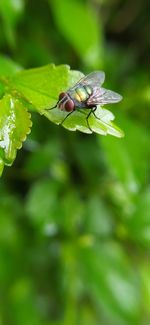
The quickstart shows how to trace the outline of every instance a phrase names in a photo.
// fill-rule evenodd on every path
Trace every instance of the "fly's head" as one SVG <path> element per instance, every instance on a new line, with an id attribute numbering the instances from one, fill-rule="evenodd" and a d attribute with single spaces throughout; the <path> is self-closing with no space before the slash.
<path id="1" fill-rule="evenodd" d="M 71 112 L 74 110 L 75 106 L 74 102 L 73 101 L 70 97 L 67 92 L 62 92 L 61 94 L 60 92 L 58 106 L 59 109 L 64 111 Z"/>

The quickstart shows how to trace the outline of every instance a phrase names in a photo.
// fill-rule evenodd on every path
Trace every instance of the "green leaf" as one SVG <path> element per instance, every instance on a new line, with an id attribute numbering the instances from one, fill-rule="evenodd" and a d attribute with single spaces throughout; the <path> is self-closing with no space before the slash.
<path id="1" fill-rule="evenodd" d="M 77 109 L 68 116 L 67 115 L 68 113 L 57 108 L 51 109 L 58 102 L 59 94 L 63 91 L 67 90 L 83 77 L 82 73 L 78 71 L 71 71 L 68 65 L 64 65 L 56 66 L 53 64 L 38 68 L 16 72 L 20 68 L 12 62 L 3 57 L 0 57 L 0 61 L 2 65 L 0 69 L 0 74 L 2 75 L 0 83 L 1 111 L 1 123 L 0 144 L 1 148 L 0 155 L 1 156 L 0 173 L 2 173 L 4 162 L 9 165 L 11 165 L 16 155 L 16 149 L 19 149 L 29 131 L 31 125 L 27 109 L 35 110 L 44 115 L 51 121 L 57 124 L 60 124 L 67 129 L 73 131 L 78 130 L 85 133 L 90 133 L 94 132 L 103 135 L 110 134 L 117 137 L 123 137 L 123 132 L 111 121 L 114 119 L 114 115 L 109 111 L 98 106 L 94 116 L 93 112 L 86 108 L 81 110 Z"/>
<path id="2" fill-rule="evenodd" d="M 110 318 L 114 324 L 135 324 L 139 313 L 139 307 L 140 297 L 137 284 L 137 277 L 135 273 L 131 268 L 127 257 L 122 250 L 120 246 L 113 242 L 102 244 L 102 241 L 100 245 L 96 245 L 96 244 L 91 247 L 83 247 L 80 252 L 80 269 L 83 283 L 85 287 L 87 292 L 97 305 L 98 308 L 103 310 Z"/>
<path id="3" fill-rule="evenodd" d="M 70 71 L 69 66 L 65 65 L 56 66 L 53 64 L 49 64 L 49 65 L 38 68 L 26 70 L 22 71 L 14 76 L 11 80 L 11 85 L 21 93 L 23 97 L 25 97 L 27 101 L 31 103 L 42 115 L 45 109 L 47 109 L 55 105 L 58 99 L 59 93 L 66 89 L 72 85 L 84 75 L 77 71 Z"/>
<path id="4" fill-rule="evenodd" d="M 91 129 L 89 129 L 86 118 L 89 112 L 89 109 L 81 110 L 77 110 L 71 114 L 68 118 L 65 118 L 68 113 L 59 110 L 58 108 L 52 110 L 48 109 L 55 106 L 58 100 L 58 97 L 61 92 L 73 86 L 83 75 L 80 71 L 71 71 L 67 65 L 61 65 L 57 67 L 52 64 L 40 68 L 22 71 L 14 76 L 11 80 L 11 85 L 18 91 L 22 94 L 29 103 L 33 105 L 34 109 L 41 113 L 45 115 L 48 119 L 57 124 L 61 124 L 63 120 L 66 119 L 62 125 L 66 128 L 72 131 L 78 130 L 85 133 L 90 133 L 95 132 L 104 135 L 109 134 L 113 135 L 117 137 L 122 137 L 124 134 L 115 124 L 111 122 L 114 118 L 113 114 L 107 110 L 99 107 L 96 112 L 98 119 L 92 113 L 88 120 Z"/>
<path id="5" fill-rule="evenodd" d="M 48 111 L 45 115 L 56 124 L 62 124 L 67 129 L 74 131 L 78 130 L 85 133 L 89 133 L 89 134 L 93 132 L 97 133 L 101 135 L 105 135 L 110 134 L 117 137 L 123 137 L 124 135 L 123 131 L 113 123 L 111 122 L 114 118 L 114 115 L 109 111 L 105 109 L 103 109 L 99 106 L 98 108 L 97 106 L 96 114 L 97 118 L 95 117 L 93 113 L 92 113 L 88 119 L 88 123 L 86 117 L 87 117 L 90 111 L 89 109 L 81 110 L 77 110 L 65 119 L 64 123 L 63 121 L 65 117 L 67 117 L 68 113 L 64 112 L 59 112 L 57 108 L 51 111 Z"/>
<path id="6" fill-rule="evenodd" d="M 14 160 L 16 156 L 16 150 L 21 148 L 22 144 L 22 142 L 26 139 L 26 135 L 30 132 L 31 123 L 30 118 L 30 113 L 27 112 L 27 110 L 19 100 L 14 98 L 10 95 L 5 95 L 1 101 L 0 99 L 0 153 L 1 159 L 6 163 L 4 164 L 11 165 Z"/>
<path id="7" fill-rule="evenodd" d="M 57 0 L 55 1 L 49 1 L 51 7 L 54 15 L 55 21 L 60 31 L 72 46 L 85 63 L 93 68 L 98 67 L 102 56 L 102 47 L 101 45 L 102 41 L 101 28 L 100 19 L 98 22 L 96 15 L 92 9 L 88 4 L 82 3 L 81 1 L 71 0 L 73 1 L 67 0 Z"/>

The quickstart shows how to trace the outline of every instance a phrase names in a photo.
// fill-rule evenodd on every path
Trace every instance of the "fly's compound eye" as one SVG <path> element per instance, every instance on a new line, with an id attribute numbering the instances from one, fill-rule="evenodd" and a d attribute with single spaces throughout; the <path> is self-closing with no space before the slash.
<path id="1" fill-rule="evenodd" d="M 65 110 L 68 112 L 70 112 L 74 110 L 74 102 L 72 100 L 68 100 L 65 105 Z"/>
<path id="2" fill-rule="evenodd" d="M 63 99 L 66 95 L 65 91 L 64 93 L 63 91 L 61 94 L 60 92 L 59 99 L 59 100 Z"/>

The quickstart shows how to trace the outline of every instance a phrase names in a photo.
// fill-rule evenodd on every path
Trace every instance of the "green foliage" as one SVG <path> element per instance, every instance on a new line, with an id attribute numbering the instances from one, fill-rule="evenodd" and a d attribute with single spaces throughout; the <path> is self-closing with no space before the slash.
<path id="1" fill-rule="evenodd" d="M 24 1 L 22 0 L 1 0 L 0 3 L 0 14 L 2 18 L 3 24 L 3 29 L 6 36 L 8 42 L 11 47 L 14 47 L 15 45 L 15 28 L 19 19 L 23 12 L 24 6 Z"/>
<path id="2" fill-rule="evenodd" d="M 116 324 L 122 324 L 121 318 L 128 324 L 136 323 L 138 313 L 139 303 L 139 293 L 135 277 L 133 272 L 130 267 L 127 257 L 124 253 L 116 243 L 110 242 L 110 243 L 83 248 L 81 252 L 81 261 L 80 265 L 83 273 L 82 278 L 87 290 L 90 294 L 92 299 L 94 299 L 99 308 L 108 313 L 109 317 L 113 319 Z"/>
<path id="3" fill-rule="evenodd" d="M 53 11 L 56 24 L 57 24 L 60 31 L 64 36 L 67 40 L 73 47 L 77 53 L 85 63 L 93 68 L 97 68 L 99 65 L 99 59 L 102 54 L 102 33 L 100 36 L 100 23 L 97 19 L 94 10 L 90 7 L 88 3 L 85 4 L 79 1 L 71 0 L 73 1 L 65 0 L 62 2 L 61 0 L 57 0 L 55 1 L 49 1 L 51 7 Z M 101 40 L 99 39 L 101 35 Z M 99 47 L 101 43 L 101 48 Z M 71 20 L 71 24 L 69 23 Z"/>
<path id="4" fill-rule="evenodd" d="M 132 219 L 128 221 L 128 230 L 131 238 L 141 245 L 141 246 L 145 246 L 149 247 L 150 239 L 150 222 L 149 218 L 150 204 L 150 191 L 149 187 L 142 193 L 140 193 L 140 195 L 137 200 L 136 204 L 132 217 Z M 143 212 L 144 210 L 144 214 Z"/>
<path id="5" fill-rule="evenodd" d="M 18 67 L 11 62 L 1 58 L 2 64 L 4 63 L 2 70 L 1 99 L 0 103 L 1 109 L 1 128 L 0 137 L 1 159 L 1 174 L 3 169 L 3 164 L 11 165 L 15 158 L 17 149 L 21 148 L 21 144 L 25 139 L 31 126 L 30 115 L 27 111 L 27 109 L 35 110 L 44 115 L 53 122 L 60 125 L 67 114 L 57 109 L 48 110 L 55 105 L 58 99 L 58 95 L 65 89 L 67 89 L 75 84 L 75 83 L 84 75 L 77 71 L 70 71 L 69 67 L 64 65 L 56 66 L 52 64 L 41 68 L 33 69 L 26 71 L 21 71 L 15 74 L 12 74 Z M 71 131 L 79 130 L 86 133 L 91 133 L 91 131 L 104 135 L 109 134 L 119 137 L 123 136 L 123 132 L 110 121 L 114 119 L 114 115 L 105 109 L 97 108 L 97 115 L 98 119 L 92 114 L 89 119 L 91 130 L 88 128 L 86 117 L 89 111 L 89 110 L 74 113 L 64 121 L 63 126 Z M 10 74 L 9 79 L 3 79 L 3 77 L 7 75 L 10 67 Z"/>
<path id="6" fill-rule="evenodd" d="M 16 72 L 17 72 L 22 68 L 17 64 L 15 64 L 12 60 L 7 57 L 0 55 L 0 75 L 4 77 L 5 75 L 5 77 L 9 77 L 10 76 Z M 2 81 L 1 82 L 2 84 Z"/>
<path id="7" fill-rule="evenodd" d="M 107 142 L 105 139 L 102 139 L 101 142 L 105 149 L 110 169 L 115 176 L 121 181 L 125 188 L 127 192 L 131 193 L 136 193 L 139 189 L 146 181 L 148 176 L 149 170 L 149 160 L 150 150 L 148 145 L 149 141 L 149 134 L 143 126 L 132 120 L 130 120 L 126 117 L 122 115 L 121 122 L 125 129 L 129 128 L 128 129 L 128 133 L 121 143 L 110 138 Z M 115 157 L 113 154 L 114 150 L 116 152 Z M 144 156 L 145 160 L 140 158 Z M 137 144 L 137 138 L 138 140 L 138 147 Z"/>
<path id="8" fill-rule="evenodd" d="M 150 98 L 149 75 L 149 11 L 146 2 L 137 2 L 136 7 L 133 0 L 103 1 L 95 0 L 91 1 L 85 0 L 44 1 L 2 0 L 0 4 L 0 167 L 1 174 L 5 163 L 10 166 L 18 153 L 12 168 L 5 168 L 0 183 L 0 324 L 5 325 L 143 325 L 150 324 L 150 262 L 149 258 L 150 236 L 150 189 L 149 168 L 150 148 L 149 144 L 150 132 L 150 122 L 149 106 Z M 87 110 L 77 111 L 66 120 L 63 127 L 58 127 L 66 114 L 56 109 L 48 110 L 57 102 L 59 93 L 70 87 L 83 76 L 82 71 L 87 74 L 93 69 L 106 71 L 106 80 L 104 87 L 117 91 L 123 95 L 123 101 L 118 105 L 107 106 L 112 112 L 98 106 L 96 114 L 100 115 L 100 120 L 90 117 L 89 122 L 95 134 L 86 134 L 89 130 L 86 123 Z M 123 133 L 112 123 L 115 115 L 118 123 L 125 131 L 125 138 L 117 139 Z M 116 137 L 100 136 L 99 134 L 114 134 Z M 77 129 L 83 132 L 68 132 Z M 32 117 L 32 132 L 28 134 L 31 128 Z M 56 65 L 48 64 L 54 61 Z M 23 149 L 17 151 L 23 145 Z"/>

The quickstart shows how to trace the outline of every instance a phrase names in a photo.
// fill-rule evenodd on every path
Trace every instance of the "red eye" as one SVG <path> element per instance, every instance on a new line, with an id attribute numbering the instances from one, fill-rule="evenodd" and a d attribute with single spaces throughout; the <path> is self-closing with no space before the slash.
<path id="1" fill-rule="evenodd" d="M 65 110 L 68 112 L 70 112 L 74 110 L 74 103 L 70 98 L 65 104 Z"/>
<path id="2" fill-rule="evenodd" d="M 66 94 L 67 93 L 64 92 L 60 93 L 59 98 L 59 100 L 60 100 L 66 96 Z"/>

